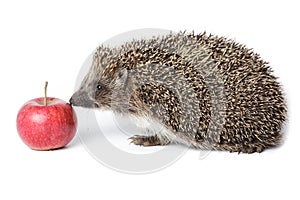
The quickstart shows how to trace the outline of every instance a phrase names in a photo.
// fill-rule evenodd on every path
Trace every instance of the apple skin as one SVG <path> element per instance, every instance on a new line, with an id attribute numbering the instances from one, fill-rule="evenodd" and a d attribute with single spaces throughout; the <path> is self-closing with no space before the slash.
<path id="1" fill-rule="evenodd" d="M 44 96 L 39 98 L 33 99 L 24 104 L 18 113 L 17 118 L 17 129 L 20 136 L 24 143 L 32 149 L 37 150 L 48 150 L 57 149 L 65 146 L 72 140 L 75 135 L 77 128 L 77 118 L 74 110 L 71 105 L 60 99 L 51 97 L 47 97 L 47 105 L 44 105 Z"/>

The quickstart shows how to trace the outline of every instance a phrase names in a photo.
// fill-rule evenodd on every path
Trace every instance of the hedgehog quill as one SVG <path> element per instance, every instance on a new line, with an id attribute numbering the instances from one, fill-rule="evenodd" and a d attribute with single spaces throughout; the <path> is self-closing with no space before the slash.
<path id="1" fill-rule="evenodd" d="M 127 115 L 135 119 L 137 123 L 145 121 L 163 127 L 158 131 L 146 129 L 145 132 L 130 138 L 133 144 L 145 146 L 166 145 L 170 143 L 181 143 L 194 148 L 248 153 L 261 152 L 267 148 L 278 146 L 282 141 L 282 129 L 287 113 L 287 108 L 281 86 L 267 62 L 263 61 L 257 53 L 243 45 L 225 38 L 211 35 L 180 32 L 147 39 L 134 40 L 117 47 L 112 48 L 100 46 L 94 54 L 92 66 L 82 82 L 79 90 L 74 93 L 70 100 L 71 105 L 96 109 L 111 110 L 118 114 Z"/>

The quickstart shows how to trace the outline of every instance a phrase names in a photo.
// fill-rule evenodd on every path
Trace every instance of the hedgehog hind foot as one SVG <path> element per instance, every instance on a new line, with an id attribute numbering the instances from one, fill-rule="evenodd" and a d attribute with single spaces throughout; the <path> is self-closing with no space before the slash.
<path id="1" fill-rule="evenodd" d="M 161 138 L 156 135 L 148 136 L 139 135 L 135 135 L 133 136 L 128 139 L 132 141 L 129 143 L 132 143 L 136 145 L 145 146 L 153 146 L 166 145 L 170 143 L 170 141 L 164 138 Z"/>

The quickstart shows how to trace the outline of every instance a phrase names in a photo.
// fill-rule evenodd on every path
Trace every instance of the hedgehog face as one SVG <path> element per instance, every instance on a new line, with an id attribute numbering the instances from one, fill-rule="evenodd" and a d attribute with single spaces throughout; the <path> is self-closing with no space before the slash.
<path id="1" fill-rule="evenodd" d="M 100 93 L 103 93 L 104 89 L 104 87 L 99 87 L 103 84 L 99 85 L 97 80 L 89 80 L 89 73 L 82 82 L 80 87 L 72 96 L 70 100 L 70 103 L 74 106 L 78 106 L 88 108 L 94 108 L 99 107 L 98 103 L 96 101 L 96 97 L 100 95 Z"/>
<path id="2" fill-rule="evenodd" d="M 74 93 L 70 99 L 70 103 L 74 106 L 78 106 L 88 108 L 95 108 L 116 110 L 119 106 L 120 107 L 126 102 L 123 97 L 125 96 L 124 94 L 125 84 L 127 77 L 127 69 L 120 70 L 117 72 L 115 71 L 107 73 L 106 69 L 94 68 L 93 66 L 82 82 L 79 90 Z"/>

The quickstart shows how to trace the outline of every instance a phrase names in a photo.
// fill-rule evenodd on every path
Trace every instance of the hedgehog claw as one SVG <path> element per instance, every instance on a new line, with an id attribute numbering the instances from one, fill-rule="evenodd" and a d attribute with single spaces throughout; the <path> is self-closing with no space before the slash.
<path id="1" fill-rule="evenodd" d="M 130 144 L 132 143 L 136 145 L 145 146 L 151 146 L 164 145 L 168 144 L 168 143 L 161 141 L 157 135 L 149 136 L 135 135 L 127 139 L 131 140 Z"/>

